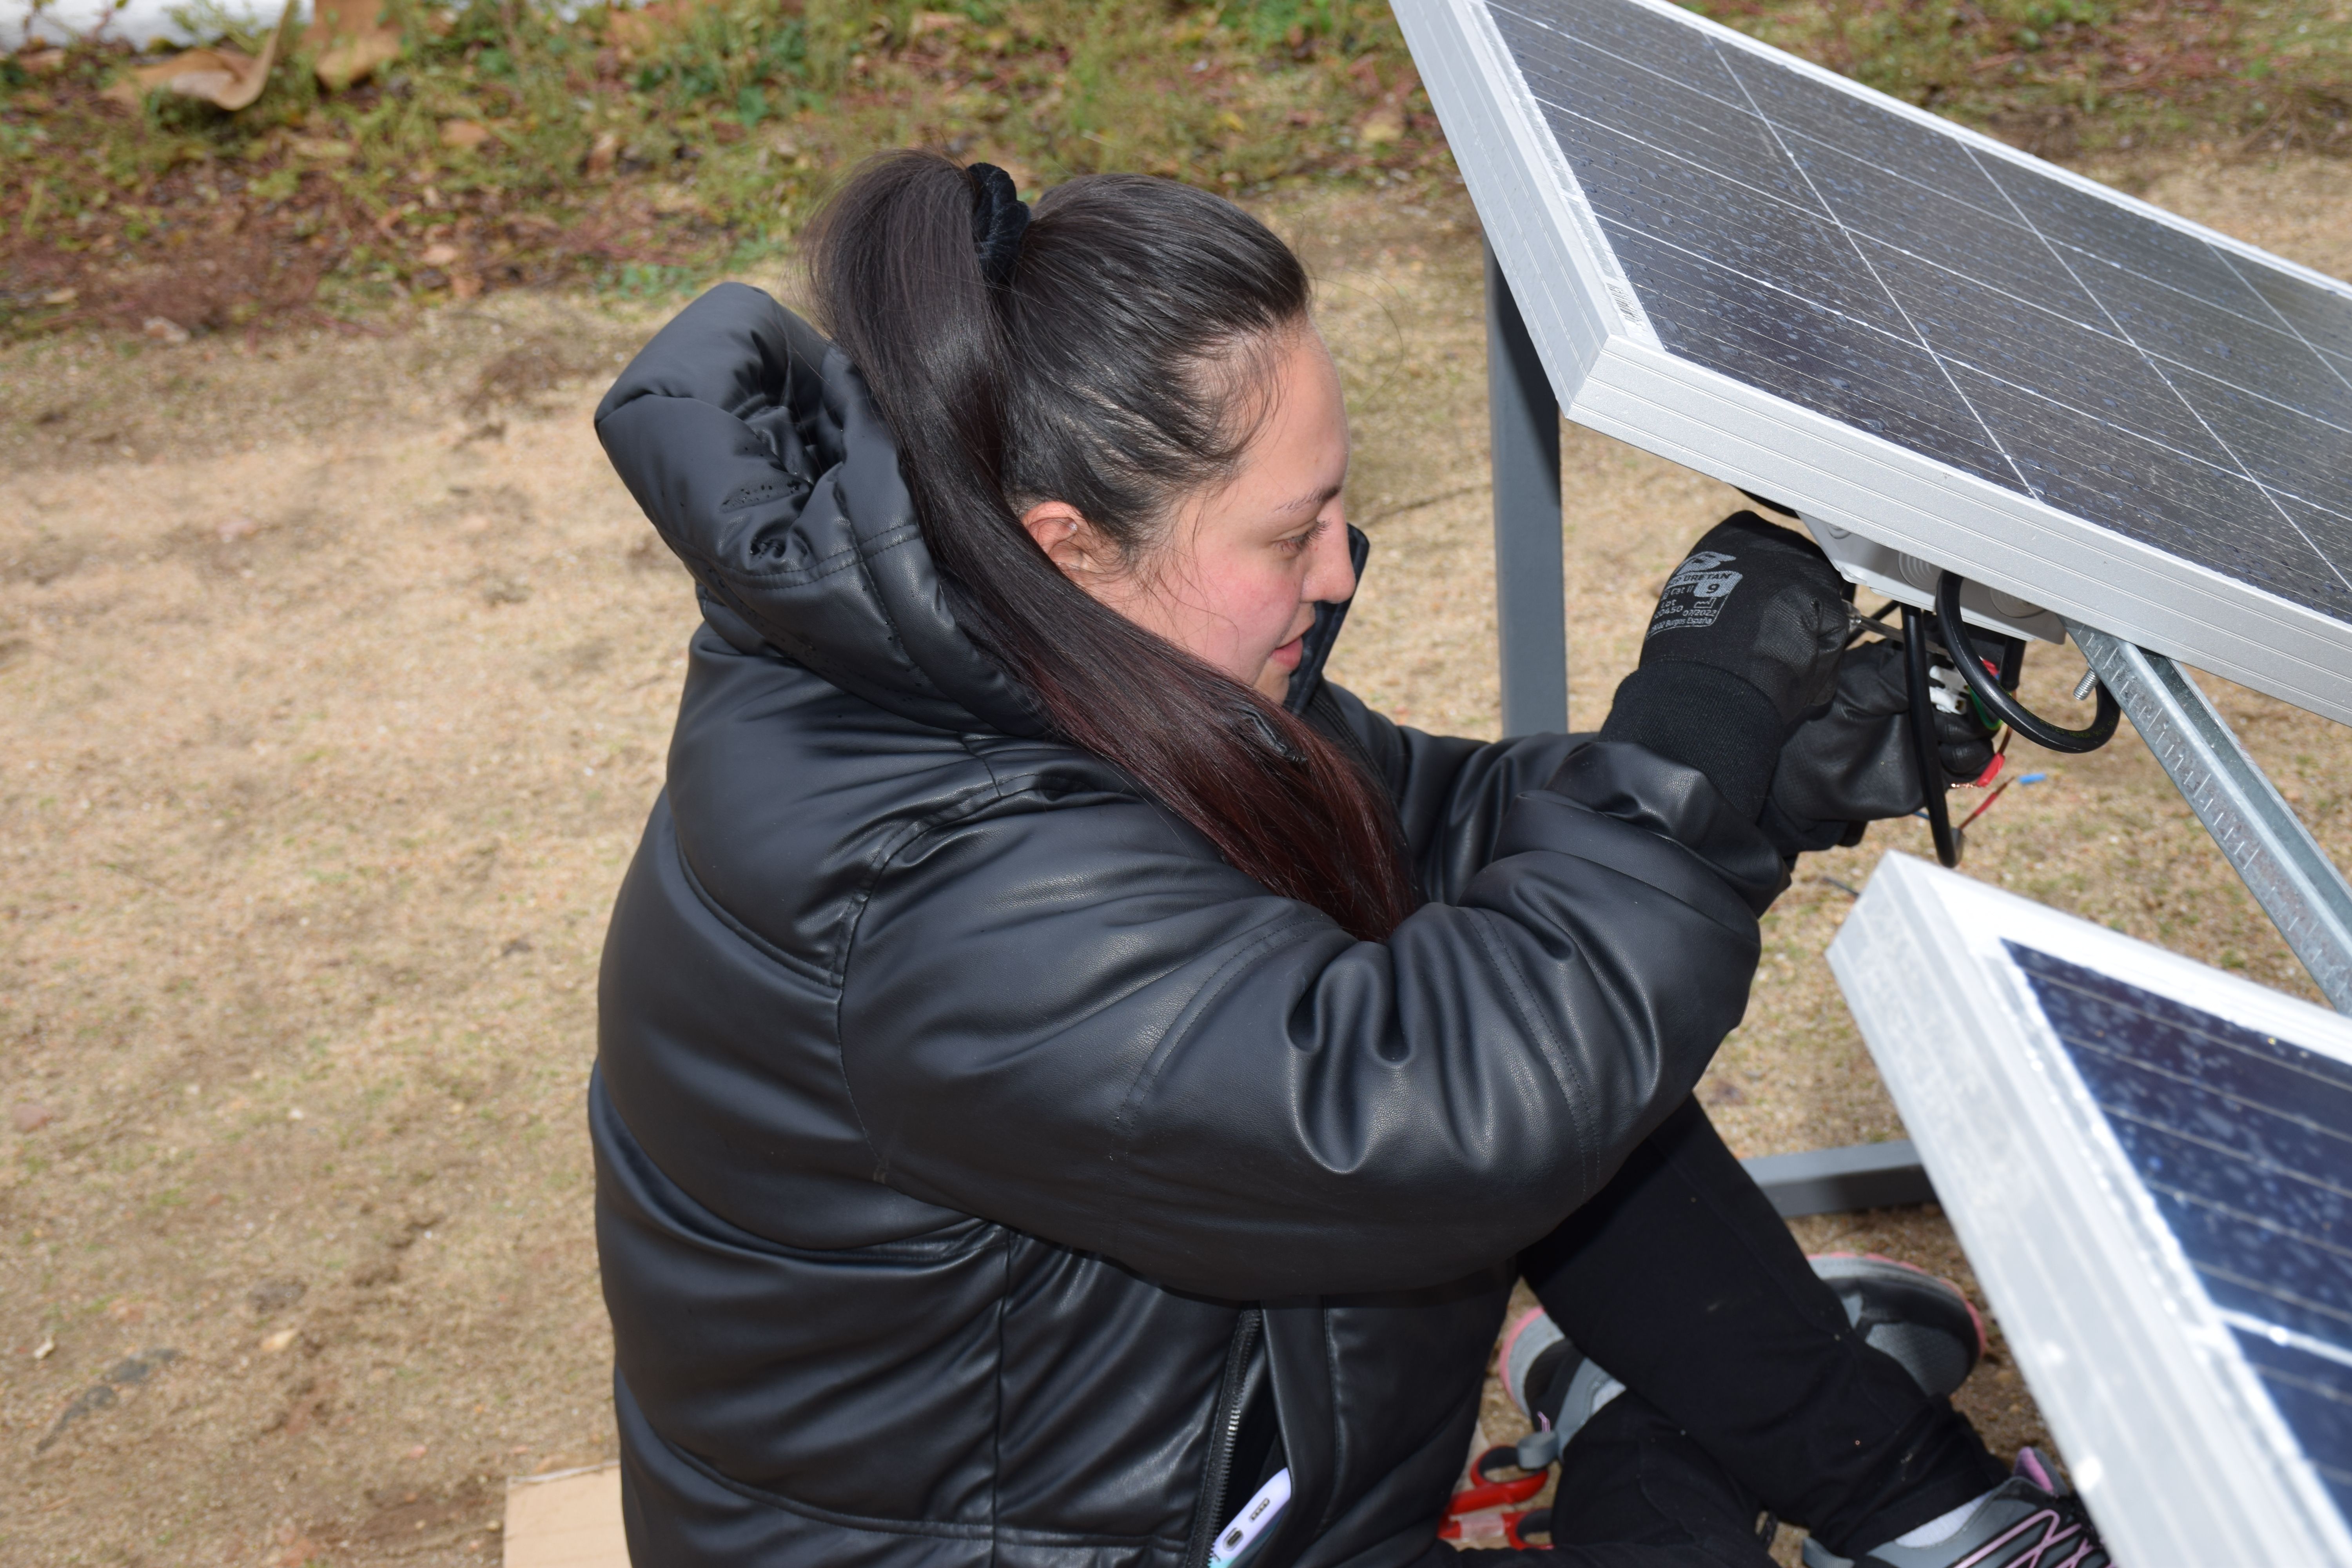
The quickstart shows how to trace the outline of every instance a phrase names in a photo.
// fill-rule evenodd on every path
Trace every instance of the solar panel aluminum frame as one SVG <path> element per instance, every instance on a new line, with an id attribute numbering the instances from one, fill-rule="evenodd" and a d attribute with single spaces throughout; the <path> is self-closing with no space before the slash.
<path id="1" fill-rule="evenodd" d="M 1483 0 L 1394 0 L 1394 10 L 1492 245 L 1567 416 L 1664 458 L 1792 506 L 1808 520 L 1958 572 L 1969 581 L 2351 724 L 2352 626 L 2116 532 L 1665 352 L 1583 195 L 1580 185 Z M 1779 51 L 1664 0 L 1631 0 L 1718 40 L 1964 142 L 1981 154 L 2019 165 L 2340 295 L 2352 296 L 2344 283 L 2218 234 Z"/>
<path id="2" fill-rule="evenodd" d="M 2032 1389 L 2116 1560 L 2125 1563 L 2352 1563 L 2352 1534 L 2250 1367 L 2002 942 L 2011 940 L 2351 1063 L 2352 1021 L 1905 856 L 1885 857 L 1829 951 L 1832 967 Z"/>

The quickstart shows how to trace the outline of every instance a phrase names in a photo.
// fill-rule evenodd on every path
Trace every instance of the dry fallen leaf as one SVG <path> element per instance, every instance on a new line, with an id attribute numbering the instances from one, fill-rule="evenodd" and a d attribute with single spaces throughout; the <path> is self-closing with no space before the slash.
<path id="1" fill-rule="evenodd" d="M 586 157 L 585 172 L 593 177 L 600 177 L 611 173 L 615 163 L 621 143 L 618 134 L 611 130 L 598 134 Z"/>
<path id="2" fill-rule="evenodd" d="M 142 327 L 144 335 L 152 340 L 173 344 L 184 343 L 189 341 L 190 334 L 187 330 L 164 317 L 157 316 L 145 319 Z"/>
<path id="3" fill-rule="evenodd" d="M 297 1336 L 298 1330 L 292 1328 L 287 1328 L 265 1336 L 259 1342 L 261 1350 L 268 1353 L 275 1354 L 282 1352 L 291 1345 Z"/>
<path id="4" fill-rule="evenodd" d="M 679 26 L 705 4 L 707 0 L 654 0 L 653 4 L 632 9 L 615 8 L 609 13 L 606 24 L 607 41 L 625 51 L 640 50 L 653 44 L 660 36 Z"/>
<path id="5" fill-rule="evenodd" d="M 360 81 L 399 57 L 403 44 L 399 28 L 383 24 L 381 0 L 316 0 L 312 26 L 320 32 L 326 42 L 314 62 L 314 71 L 321 85 L 331 91 L 341 91 Z"/>
<path id="6" fill-rule="evenodd" d="M 438 242 L 427 247 L 420 255 L 419 259 L 424 266 L 437 268 L 445 267 L 457 260 L 461 253 L 457 247 L 446 242 Z"/>
<path id="7" fill-rule="evenodd" d="M 243 108 L 258 96 L 260 82 L 266 79 L 268 56 L 261 62 L 231 48 L 201 48 L 185 51 L 156 64 L 133 68 L 126 78 L 110 87 L 108 94 L 134 106 L 147 92 L 162 89 L 179 95 L 208 100 L 226 109 Z"/>
<path id="8" fill-rule="evenodd" d="M 478 296 L 481 287 L 478 275 L 472 272 L 458 272 L 451 275 L 450 289 L 453 298 L 458 300 L 469 300 Z"/>
<path id="9" fill-rule="evenodd" d="M 459 119 L 443 121 L 439 133 L 442 145 L 455 149 L 468 150 L 478 148 L 490 138 L 491 132 L 478 122 Z"/>
<path id="10" fill-rule="evenodd" d="M 1362 121 L 1358 131 L 1359 142 L 1367 146 L 1376 146 L 1395 142 L 1402 136 L 1404 127 L 1402 110 L 1394 105 L 1384 105 L 1372 110 Z"/>
<path id="11" fill-rule="evenodd" d="M 136 107 L 146 92 L 161 89 L 209 101 L 232 112 L 247 107 L 259 97 L 273 66 L 284 31 L 293 14 L 295 0 L 288 0 L 276 25 L 272 26 L 258 59 L 228 47 L 191 49 L 152 65 L 135 67 L 106 89 L 106 96 Z"/>

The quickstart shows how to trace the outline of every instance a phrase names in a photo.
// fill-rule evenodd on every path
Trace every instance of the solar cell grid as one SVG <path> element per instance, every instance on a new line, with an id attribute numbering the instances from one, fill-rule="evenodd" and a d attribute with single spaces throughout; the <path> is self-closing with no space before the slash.
<path id="1" fill-rule="evenodd" d="M 1667 352 L 2338 620 L 2352 621 L 2352 301 L 1833 86 L 1641 0 L 1491 0 L 1490 16 Z"/>
<path id="2" fill-rule="evenodd" d="M 2265 1391 L 2347 1516 L 2352 1518 L 2352 1066 L 2013 941 L 2003 946 L 2025 975 L 2039 1005 Z"/>
<path id="3" fill-rule="evenodd" d="M 2352 1384 L 2342 1363 L 2241 1329 L 2233 1329 L 2231 1335 L 2285 1421 L 2309 1455 L 2339 1510 L 2352 1519 L 2352 1479 L 2340 1461 L 2322 1461 L 2317 1456 L 2352 1454 Z"/>
<path id="4" fill-rule="evenodd" d="M 1603 222 L 1629 274 L 1678 290 L 1686 307 L 1660 330 L 1668 347 L 1706 363 L 1726 361 L 1768 366 L 1781 395 L 1877 436 L 1894 440 L 1997 483 L 2009 483 L 2009 467 L 1930 353 L 1893 338 L 1862 346 L 1844 341 L 1838 329 L 1848 319 L 1795 291 L 1769 312 L 1753 309 L 1751 275 L 1646 235 L 1619 229 Z"/>

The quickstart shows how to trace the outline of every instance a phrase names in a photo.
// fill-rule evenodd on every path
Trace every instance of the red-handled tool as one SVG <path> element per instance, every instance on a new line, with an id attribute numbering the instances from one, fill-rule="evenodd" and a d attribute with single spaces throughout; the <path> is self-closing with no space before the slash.
<path id="1" fill-rule="evenodd" d="M 1438 1532 L 1441 1540 L 1461 1539 L 1463 1517 L 1504 1509 L 1530 1499 L 1542 1489 L 1548 1478 L 1548 1468 L 1496 1479 L 1495 1472 L 1517 1469 L 1517 1447 L 1507 1445 L 1490 1447 L 1478 1456 L 1471 1467 L 1472 1481 L 1453 1494 Z M 1517 1546 L 1517 1529 L 1525 1513 L 1504 1513 L 1501 1521 L 1505 1534 Z"/>

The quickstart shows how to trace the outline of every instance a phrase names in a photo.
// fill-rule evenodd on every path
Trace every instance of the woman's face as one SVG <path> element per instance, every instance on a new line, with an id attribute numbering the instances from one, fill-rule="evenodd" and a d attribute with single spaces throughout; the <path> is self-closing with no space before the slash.
<path id="1" fill-rule="evenodd" d="M 1145 561 L 1126 566 L 1075 510 L 1061 502 L 1040 503 L 1023 518 L 1031 534 L 1064 571 L 1100 602 L 1278 702 L 1284 698 L 1318 604 L 1349 599 L 1355 588 L 1340 497 L 1350 451 L 1339 378 L 1327 348 L 1311 327 L 1288 334 L 1275 358 L 1268 411 L 1231 481 L 1181 506 L 1162 546 Z"/>

